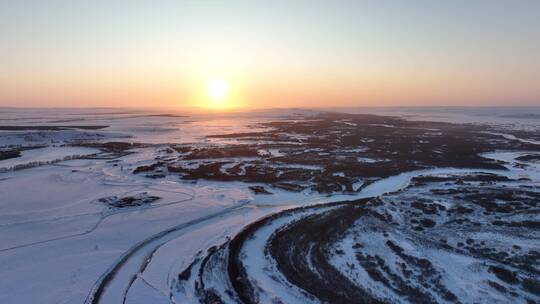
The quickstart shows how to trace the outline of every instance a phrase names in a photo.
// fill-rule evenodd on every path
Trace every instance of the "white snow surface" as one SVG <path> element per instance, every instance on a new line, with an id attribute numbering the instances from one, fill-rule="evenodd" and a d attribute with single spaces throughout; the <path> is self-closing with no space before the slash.
<path id="1" fill-rule="evenodd" d="M 105 129 L 91 130 L 73 129 L 57 131 L 0 131 L 0 147 L 48 145 L 43 148 L 25 150 L 21 157 L 0 161 L 0 168 L 10 168 L 22 164 L 41 162 L 45 165 L 22 170 L 0 172 L 0 303 L 84 303 L 89 293 L 110 269 L 128 253 L 134 254 L 119 270 L 110 288 L 103 295 L 104 303 L 118 303 L 122 292 L 130 283 L 130 277 L 137 276 L 126 297 L 128 303 L 170 303 L 168 296 L 174 276 L 189 265 L 198 252 L 220 244 L 250 222 L 277 211 L 297 206 L 377 196 L 405 188 L 414 176 L 440 174 L 463 174 L 485 170 L 442 168 L 408 172 L 374 182 L 355 194 L 343 194 L 328 197 L 310 193 L 294 193 L 272 188 L 273 196 L 253 195 L 246 184 L 239 182 L 184 182 L 175 177 L 154 180 L 130 174 L 131 170 L 140 165 L 151 163 L 162 147 L 134 149 L 134 153 L 120 158 L 117 166 L 103 159 L 67 160 L 52 164 L 47 163 L 73 156 L 98 153 L 97 149 L 64 145 L 88 141 L 121 141 L 151 143 L 198 143 L 229 142 L 225 139 L 204 139 L 206 135 L 258 131 L 254 124 L 265 120 L 280 119 L 284 114 L 315 113 L 308 110 L 277 110 L 248 114 L 204 115 L 190 112 L 190 116 L 153 116 L 141 111 L 107 109 L 39 110 L 4 109 L 0 114 L 0 123 L 4 125 L 107 125 Z M 270 235 L 266 232 L 295 219 L 291 217 L 276 221 L 268 231 L 262 230 L 245 247 L 250 275 L 263 289 L 273 291 L 273 295 L 295 302 L 309 301 L 301 291 L 278 284 L 270 277 L 272 264 L 264 258 L 262 245 Z M 98 201 L 102 197 L 136 195 L 144 192 L 161 199 L 144 206 L 112 209 Z M 509 171 L 496 173 L 512 176 L 527 175 L 538 183 L 540 170 L 533 171 L 514 168 Z M 484 155 L 491 158 L 512 161 L 518 154 L 508 150 Z M 196 299 L 174 294 L 178 303 L 191 303 Z M 269 150 L 272 156 L 280 156 L 279 150 Z"/>
<path id="2" fill-rule="evenodd" d="M 98 149 L 85 147 L 73 147 L 61 146 L 63 147 L 48 146 L 48 147 L 26 150 L 22 152 L 20 157 L 4 160 L 0 160 L 0 170 L 5 169 L 10 169 L 22 165 L 33 163 L 46 163 L 64 160 L 66 157 L 77 157 L 95 154 L 101 152 Z"/>

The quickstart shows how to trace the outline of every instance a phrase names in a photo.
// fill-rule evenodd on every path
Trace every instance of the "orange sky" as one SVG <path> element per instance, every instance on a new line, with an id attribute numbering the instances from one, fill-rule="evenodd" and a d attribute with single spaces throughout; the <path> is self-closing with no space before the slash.
<path id="1" fill-rule="evenodd" d="M 0 7 L 0 67 L 0 106 L 79 107 L 103 106 L 134 107 L 177 107 L 210 105 L 206 84 L 213 79 L 224 80 L 230 88 L 223 104 L 229 107 L 276 107 L 484 105 L 540 105 L 540 1 L 520 1 L 519 5 L 512 2 L 479 0 L 447 3 L 428 1 L 337 1 L 333 4 L 323 1 L 277 1 L 270 4 L 254 1 L 209 2 L 201 1 L 172 2 L 120 1 L 114 4 L 104 1 L 89 4 L 61 1 L 45 4 L 41 1 L 1 2 Z"/>

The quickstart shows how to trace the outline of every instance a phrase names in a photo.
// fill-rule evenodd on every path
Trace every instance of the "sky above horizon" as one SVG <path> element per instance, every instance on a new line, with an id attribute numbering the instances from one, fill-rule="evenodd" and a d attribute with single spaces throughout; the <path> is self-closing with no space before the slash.
<path id="1" fill-rule="evenodd" d="M 77 107 L 97 106 L 142 107 L 231 106 L 264 107 L 405 106 L 431 106 L 540 105 L 540 1 L 465 0 L 445 1 L 414 0 L 410 1 L 256 1 L 77 1 L 5 0 L 0 2 L 0 106 Z M 210 102 L 209 98 L 220 99 L 219 104 Z"/>

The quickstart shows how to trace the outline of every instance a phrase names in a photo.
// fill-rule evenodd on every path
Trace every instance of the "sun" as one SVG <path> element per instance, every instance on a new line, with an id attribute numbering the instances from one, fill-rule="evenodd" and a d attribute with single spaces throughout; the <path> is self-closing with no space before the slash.
<path id="1" fill-rule="evenodd" d="M 240 88 L 242 87 L 236 79 L 230 78 L 212 77 L 214 78 L 206 78 L 198 83 L 200 84 L 199 89 L 194 101 L 198 107 L 200 107 L 215 111 L 223 111 L 235 109 L 241 107 L 244 103 L 242 102 L 243 98 Z"/>
<path id="2" fill-rule="evenodd" d="M 229 87 L 228 83 L 223 80 L 219 79 L 213 79 L 208 82 L 207 89 L 207 93 L 209 97 L 215 104 L 219 104 L 223 103 L 229 92 Z"/>

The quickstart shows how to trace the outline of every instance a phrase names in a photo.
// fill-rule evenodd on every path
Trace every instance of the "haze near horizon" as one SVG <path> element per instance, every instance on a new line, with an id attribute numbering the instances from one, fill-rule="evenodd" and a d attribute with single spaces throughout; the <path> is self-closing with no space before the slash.
<path id="1" fill-rule="evenodd" d="M 39 1 L 26 0 L 0 2 L 0 67 L 0 106 L 45 107 L 201 107 L 215 109 L 277 107 L 434 106 L 540 106 L 540 2 L 536 1 L 333 1 L 275 1 L 268 3 L 261 1 L 114 1 Z"/>

